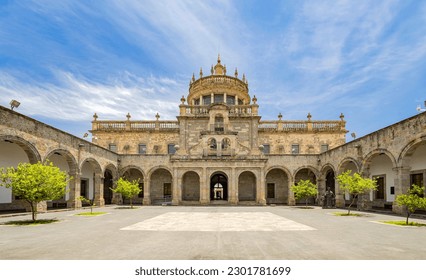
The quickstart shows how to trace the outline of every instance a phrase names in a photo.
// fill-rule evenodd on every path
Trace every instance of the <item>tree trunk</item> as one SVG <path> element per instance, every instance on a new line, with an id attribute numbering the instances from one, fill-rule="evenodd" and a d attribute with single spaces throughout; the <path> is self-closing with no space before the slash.
<path id="1" fill-rule="evenodd" d="M 131 209 L 133 209 L 132 200 L 132 198 L 130 198 L 130 203 Z"/>
<path id="2" fill-rule="evenodd" d="M 34 206 L 34 202 L 32 201 L 26 201 L 30 204 L 31 208 L 32 216 L 32 221 L 35 222 L 37 217 L 36 218 L 37 214 L 37 204 L 35 208 Z"/>
<path id="3" fill-rule="evenodd" d="M 358 196 L 354 196 L 349 206 L 348 207 L 348 211 L 347 215 L 350 215 L 350 209 L 354 202 L 357 197 Z"/>
<path id="4" fill-rule="evenodd" d="M 406 225 L 408 225 L 409 215 L 410 217 L 410 213 L 407 209 L 406 223 Z"/>
<path id="5" fill-rule="evenodd" d="M 305 207 L 307 210 L 308 206 L 308 198 L 305 198 Z"/>

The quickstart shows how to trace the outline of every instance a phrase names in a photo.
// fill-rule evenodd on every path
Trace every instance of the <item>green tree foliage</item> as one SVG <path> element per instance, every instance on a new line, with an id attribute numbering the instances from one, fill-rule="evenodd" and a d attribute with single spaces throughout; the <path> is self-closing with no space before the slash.
<path id="1" fill-rule="evenodd" d="M 418 209 L 426 209 L 426 199 L 424 196 L 423 198 L 424 194 L 425 187 L 423 186 L 421 187 L 417 185 L 413 184 L 411 188 L 408 190 L 407 194 L 402 194 L 397 196 L 396 199 L 396 203 L 401 206 L 405 206 L 406 208 L 406 223 L 408 226 L 408 221 L 410 216 Z"/>
<path id="2" fill-rule="evenodd" d="M 352 195 L 352 200 L 348 207 L 348 215 L 350 215 L 350 211 L 351 207 L 357 198 L 361 195 L 365 194 L 370 191 L 377 189 L 376 181 L 372 179 L 367 178 L 363 178 L 359 173 L 355 173 L 351 175 L 352 171 L 348 170 L 344 172 L 337 176 L 337 179 L 340 186 L 340 189 Z"/>
<path id="3" fill-rule="evenodd" d="M 300 180 L 299 182 L 291 187 L 292 192 L 293 190 L 294 195 L 297 200 L 301 199 L 305 199 L 305 203 L 306 203 L 305 207 L 307 208 L 308 198 L 316 196 L 318 193 L 317 186 L 314 184 L 309 180 Z"/>
<path id="4" fill-rule="evenodd" d="M 83 196 L 80 196 L 78 199 L 83 202 L 88 203 L 90 205 L 91 215 L 93 212 L 93 206 L 97 205 L 94 203 L 94 199 L 89 199 Z"/>
<path id="5" fill-rule="evenodd" d="M 39 162 L 35 164 L 25 163 L 20 163 L 17 167 L 1 168 L 0 171 L 0 186 L 12 189 L 13 194 L 28 202 L 30 204 L 32 213 L 32 220 L 36 222 L 37 212 L 37 203 L 42 201 L 59 199 L 65 195 L 67 183 L 72 178 L 68 178 L 66 172 L 62 171 L 51 162 L 41 163 Z"/>
<path id="6" fill-rule="evenodd" d="M 121 178 L 117 181 L 117 187 L 114 189 L 110 188 L 113 192 L 122 194 L 123 197 L 131 199 L 130 200 L 130 204 L 132 209 L 133 207 L 132 202 L 132 198 L 136 195 L 140 193 L 141 191 L 139 187 L 139 180 L 134 180 L 131 182 L 125 179 Z"/>

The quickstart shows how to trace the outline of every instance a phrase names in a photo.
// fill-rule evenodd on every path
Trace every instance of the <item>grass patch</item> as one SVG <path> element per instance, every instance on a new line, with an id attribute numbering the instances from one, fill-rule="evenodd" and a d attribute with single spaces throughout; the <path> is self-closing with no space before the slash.
<path id="1" fill-rule="evenodd" d="M 408 226 L 425 227 L 426 225 L 426 224 L 422 223 L 414 222 L 410 222 L 407 224 L 406 225 L 406 221 L 379 221 L 382 223 L 395 225 L 402 226 Z"/>
<path id="2" fill-rule="evenodd" d="M 338 216 L 353 216 L 357 217 L 368 216 L 364 214 L 353 213 L 347 214 L 349 213 L 338 212 L 334 212 L 333 215 Z"/>
<path id="3" fill-rule="evenodd" d="M 60 221 L 56 219 L 39 219 L 41 220 L 32 221 L 34 220 L 29 220 L 13 221 L 5 222 L 4 225 L 8 225 L 23 226 L 33 226 L 45 224 L 49 224 L 54 223 Z"/>
<path id="4" fill-rule="evenodd" d="M 307 206 L 297 206 L 294 208 L 303 209 L 315 209 L 315 207 Z"/>
<path id="5" fill-rule="evenodd" d="M 106 214 L 108 212 L 94 212 L 92 213 L 88 212 L 85 212 L 81 213 L 75 214 L 75 216 L 97 216 Z"/>

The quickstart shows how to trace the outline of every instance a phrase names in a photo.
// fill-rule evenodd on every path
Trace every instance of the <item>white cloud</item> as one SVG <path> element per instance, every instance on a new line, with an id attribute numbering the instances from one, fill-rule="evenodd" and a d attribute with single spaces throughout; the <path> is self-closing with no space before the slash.
<path id="1" fill-rule="evenodd" d="M 20 111 L 29 115 L 38 115 L 59 120 L 91 120 L 92 113 L 96 112 L 101 119 L 124 119 L 128 111 L 136 119 L 153 119 L 157 111 L 166 119 L 174 119 L 178 112 L 178 100 L 175 92 L 184 92 L 187 86 L 167 78 L 151 76 L 147 79 L 135 76 L 126 78 L 125 86 L 120 80 L 113 83 L 95 83 L 84 78 L 75 76 L 71 73 L 57 72 L 57 84 L 49 83 L 41 83 L 33 81 L 22 81 L 8 74 L 0 72 L 0 91 L 6 93 L 0 97 L 1 103 L 6 104 L 11 97 L 18 100 L 22 103 Z"/>

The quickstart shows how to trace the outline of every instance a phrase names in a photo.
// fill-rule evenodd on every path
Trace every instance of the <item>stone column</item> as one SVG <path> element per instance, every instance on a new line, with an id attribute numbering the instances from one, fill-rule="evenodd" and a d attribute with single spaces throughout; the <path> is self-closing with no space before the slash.
<path id="1" fill-rule="evenodd" d="M 238 198 L 238 181 L 236 175 L 236 171 L 234 167 L 231 170 L 230 178 L 228 180 L 228 189 L 229 193 L 228 200 L 230 204 L 237 205 L 239 201 Z"/>
<path id="2" fill-rule="evenodd" d="M 265 183 L 264 173 L 263 169 L 260 169 L 259 175 L 256 181 L 257 181 L 256 191 L 257 199 L 256 199 L 258 204 L 262 205 L 266 205 L 265 190 Z"/>
<path id="3" fill-rule="evenodd" d="M 104 194 L 104 179 L 100 174 L 96 174 L 94 177 L 94 201 L 95 205 L 101 207 L 105 205 Z"/>
<path id="4" fill-rule="evenodd" d="M 344 208 L 345 206 L 345 192 L 343 192 L 340 188 L 340 184 L 339 186 L 338 181 L 336 178 L 335 183 L 335 189 L 336 193 L 335 195 L 336 203 L 336 207 L 339 207 Z"/>
<path id="5" fill-rule="evenodd" d="M 289 206 L 293 206 L 297 204 L 296 203 L 293 191 L 291 189 L 292 184 L 293 186 L 294 180 L 292 177 L 289 177 L 288 182 L 288 204 Z"/>
<path id="6" fill-rule="evenodd" d="M 210 202 L 210 181 L 207 177 L 207 173 L 206 168 L 203 168 L 201 173 L 200 180 L 200 204 L 204 205 L 208 205 Z"/>
<path id="7" fill-rule="evenodd" d="M 179 196 L 181 196 L 181 190 L 182 179 L 180 178 L 178 178 L 178 170 L 176 169 L 173 170 L 172 187 L 172 205 L 179 205 L 180 200 L 181 200 Z"/>
<path id="8" fill-rule="evenodd" d="M 394 180 L 395 188 L 395 197 L 401 194 L 406 194 L 408 190 L 410 187 L 410 168 L 408 167 L 395 167 L 397 168 L 393 168 L 393 170 L 396 174 L 395 181 Z M 405 214 L 405 208 L 401 206 L 397 205 L 397 204 L 394 200 L 392 207 L 392 211 L 398 214 Z"/>
<path id="9" fill-rule="evenodd" d="M 148 177 L 144 178 L 144 192 L 143 205 L 151 205 L 150 190 L 150 181 Z"/>
<path id="10" fill-rule="evenodd" d="M 81 174 L 78 173 L 70 174 L 70 176 L 72 176 L 72 178 L 69 183 L 69 198 L 67 202 L 67 207 L 69 208 L 73 208 L 78 209 L 82 207 L 82 203 L 81 202 L 78 198 L 80 197 L 80 178 Z"/>
<path id="11" fill-rule="evenodd" d="M 325 194 L 326 188 L 325 183 L 325 179 L 323 177 L 319 177 L 317 181 L 317 185 L 318 189 L 317 200 L 315 200 L 319 202 L 320 200 L 319 198 Z M 318 205 L 321 206 L 323 205 Z"/>

